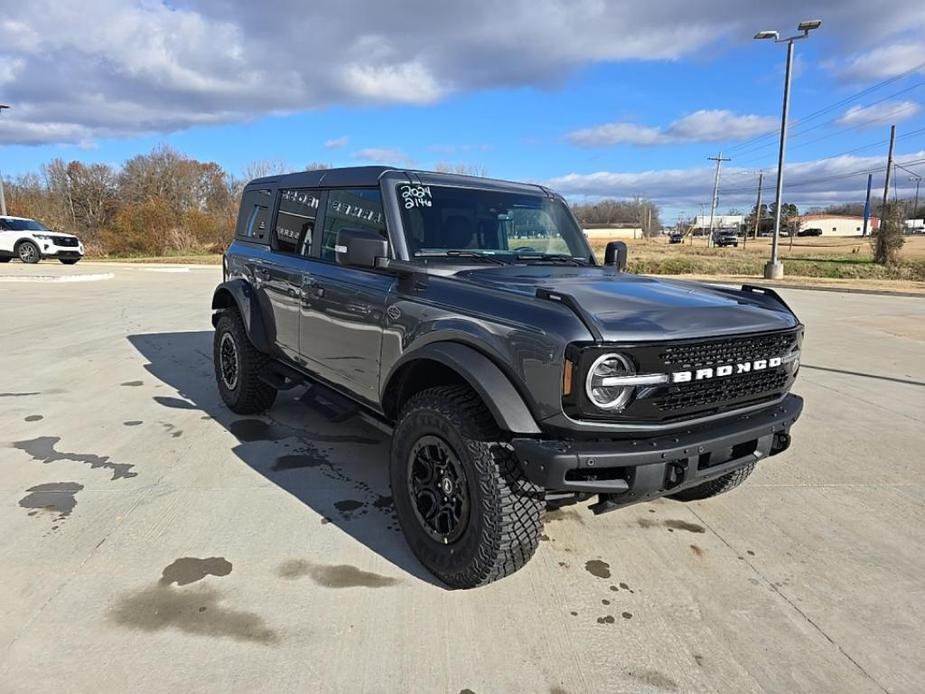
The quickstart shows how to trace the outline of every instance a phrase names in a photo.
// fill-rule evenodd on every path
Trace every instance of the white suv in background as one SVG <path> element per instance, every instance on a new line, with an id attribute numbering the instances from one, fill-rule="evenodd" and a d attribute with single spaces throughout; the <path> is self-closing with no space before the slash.
<path id="1" fill-rule="evenodd" d="M 4 263 L 16 257 L 25 263 L 37 263 L 43 258 L 56 258 L 65 264 L 75 264 L 84 256 L 84 246 L 77 237 L 71 234 L 52 231 L 39 222 L 32 219 L 12 216 L 0 216 L 0 263 Z"/>

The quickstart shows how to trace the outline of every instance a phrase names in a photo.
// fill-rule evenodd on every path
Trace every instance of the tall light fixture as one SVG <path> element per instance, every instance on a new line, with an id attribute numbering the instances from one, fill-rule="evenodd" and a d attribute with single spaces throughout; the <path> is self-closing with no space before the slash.
<path id="1" fill-rule="evenodd" d="M 776 193 L 774 228 L 770 261 L 765 266 L 764 276 L 768 279 L 779 279 L 784 275 L 783 264 L 779 261 L 778 249 L 779 245 L 782 199 L 783 176 L 787 127 L 788 123 L 790 92 L 794 46 L 794 41 L 806 38 L 812 30 L 818 29 L 821 25 L 821 20 L 802 21 L 798 26 L 798 30 L 802 33 L 782 39 L 777 31 L 759 31 L 753 39 L 766 40 L 772 40 L 776 43 L 787 43 L 787 55 L 781 124 Z"/>

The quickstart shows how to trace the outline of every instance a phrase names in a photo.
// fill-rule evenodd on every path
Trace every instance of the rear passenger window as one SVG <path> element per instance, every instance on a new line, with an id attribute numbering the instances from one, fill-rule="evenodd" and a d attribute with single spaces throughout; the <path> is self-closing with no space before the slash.
<path id="1" fill-rule="evenodd" d="M 328 195 L 322 240 L 321 257 L 326 260 L 334 261 L 336 257 L 334 248 L 337 234 L 343 228 L 356 228 L 373 230 L 387 238 L 386 228 L 380 193 L 379 189 L 354 189 L 352 190 L 330 190 Z"/>
<path id="2" fill-rule="evenodd" d="M 276 243 L 279 250 L 290 253 L 310 254 L 314 226 L 318 211 L 320 199 L 320 194 L 317 190 L 297 189 L 282 189 L 275 228 Z"/>
<path id="3" fill-rule="evenodd" d="M 242 197 L 241 207 L 236 230 L 236 236 L 244 240 L 267 243 L 267 225 L 272 198 L 270 189 L 253 189 L 245 191 Z"/>

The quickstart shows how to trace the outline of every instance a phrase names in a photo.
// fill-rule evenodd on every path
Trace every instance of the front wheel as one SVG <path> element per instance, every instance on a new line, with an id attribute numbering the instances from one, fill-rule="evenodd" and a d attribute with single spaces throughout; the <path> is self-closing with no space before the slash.
<path id="1" fill-rule="evenodd" d="M 262 412 L 272 406 L 277 394 L 277 390 L 260 378 L 268 361 L 268 357 L 255 348 L 247 336 L 240 314 L 234 309 L 226 309 L 218 320 L 214 336 L 213 351 L 214 370 L 219 391 L 224 402 L 231 410 L 239 414 L 254 414 Z"/>
<path id="2" fill-rule="evenodd" d="M 23 241 L 18 245 L 17 250 L 18 257 L 23 263 L 32 264 L 38 263 L 40 261 L 41 257 L 40 251 L 36 245 L 30 241 Z"/>
<path id="3" fill-rule="evenodd" d="M 390 482 L 398 519 L 412 550 L 425 567 L 446 584 L 455 588 L 473 588 L 502 578 L 522 568 L 535 553 L 543 525 L 545 509 L 545 491 L 527 480 L 513 451 L 476 393 L 466 386 L 443 386 L 417 392 L 404 406 L 393 435 L 390 463 Z"/>

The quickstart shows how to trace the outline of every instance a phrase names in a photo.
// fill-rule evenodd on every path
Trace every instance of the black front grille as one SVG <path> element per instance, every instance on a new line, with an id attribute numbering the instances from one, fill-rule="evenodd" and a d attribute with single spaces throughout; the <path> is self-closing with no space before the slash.
<path id="1" fill-rule="evenodd" d="M 610 352 L 617 352 L 631 356 L 638 374 L 667 374 L 671 379 L 669 383 L 638 387 L 626 407 L 618 412 L 602 411 L 589 402 L 583 387 L 562 401 L 566 412 L 574 418 L 652 422 L 682 421 L 772 401 L 784 395 L 792 385 L 796 374 L 791 360 L 782 361 L 781 365 L 769 367 L 766 362 L 778 358 L 782 360 L 799 350 L 802 339 L 802 326 L 781 331 L 717 338 L 638 344 L 617 344 L 591 348 L 573 356 L 579 360 L 579 373 L 585 374 L 597 356 Z M 676 380 L 671 375 L 677 372 L 690 372 L 685 380 Z M 729 375 L 716 374 L 720 367 L 732 367 Z"/>
<path id="2" fill-rule="evenodd" d="M 683 370 L 746 362 L 778 356 L 785 356 L 790 352 L 797 340 L 797 332 L 790 332 L 694 343 L 682 344 L 665 347 L 658 356 L 661 362 L 672 371 Z"/>
<path id="3" fill-rule="evenodd" d="M 71 237 L 54 237 L 54 242 L 56 246 L 61 247 L 78 247 L 79 242 L 77 238 Z"/>
<path id="4" fill-rule="evenodd" d="M 772 370 L 763 371 L 718 378 L 707 381 L 696 382 L 677 387 L 677 391 L 663 398 L 653 400 L 658 410 L 667 414 L 681 410 L 708 408 L 729 403 L 746 403 L 752 401 L 758 402 L 781 395 L 789 380 L 789 375 L 781 366 Z"/>

